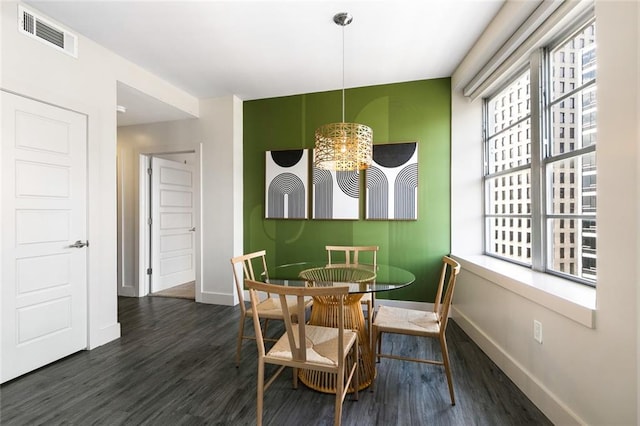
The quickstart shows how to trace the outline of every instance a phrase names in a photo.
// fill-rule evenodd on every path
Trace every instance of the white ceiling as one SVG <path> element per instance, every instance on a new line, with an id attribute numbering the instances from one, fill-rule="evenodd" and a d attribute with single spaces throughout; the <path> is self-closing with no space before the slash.
<path id="1" fill-rule="evenodd" d="M 257 0 L 177 1 L 27 1 L 45 14 L 199 98 L 218 97 L 234 94 L 244 100 L 258 99 L 338 89 L 342 87 L 342 28 L 333 23 L 333 14 L 347 10 L 354 16 L 353 23 L 345 28 L 345 87 L 357 87 L 451 76 L 456 67 L 503 4 L 505 0 L 468 0 L 286 1 Z M 138 106 L 145 95 L 123 85 L 118 85 L 118 104 L 132 97 Z M 122 117 L 137 114 L 138 107 L 127 105 L 128 113 L 119 115 L 119 125 L 123 124 Z M 164 106 L 156 100 L 155 110 L 161 115 Z M 169 108 L 165 113 L 174 120 L 177 112 Z"/>

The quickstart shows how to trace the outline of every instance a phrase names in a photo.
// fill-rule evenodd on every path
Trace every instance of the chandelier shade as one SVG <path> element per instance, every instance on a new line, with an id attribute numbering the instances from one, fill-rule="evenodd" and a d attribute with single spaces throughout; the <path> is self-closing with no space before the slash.
<path id="1" fill-rule="evenodd" d="M 351 171 L 367 169 L 371 163 L 372 155 L 372 128 L 362 124 L 341 122 L 326 124 L 320 127 L 315 132 L 315 140 L 314 163 L 316 168 L 338 171 Z"/>
<path id="2" fill-rule="evenodd" d="M 344 119 L 345 102 L 344 75 L 344 27 L 352 22 L 352 17 L 349 13 L 343 12 L 335 15 L 333 19 L 335 23 L 343 28 L 342 77 L 342 122 L 326 124 L 319 127 L 315 132 L 314 167 L 321 169 L 340 171 L 349 171 L 364 170 L 368 168 L 372 160 L 373 131 L 369 126 L 355 123 L 346 123 Z"/>

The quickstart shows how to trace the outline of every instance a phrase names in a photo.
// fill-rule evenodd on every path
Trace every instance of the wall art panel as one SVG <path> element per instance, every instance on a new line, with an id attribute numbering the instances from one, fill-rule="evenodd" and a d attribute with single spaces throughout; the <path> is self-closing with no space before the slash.
<path id="1" fill-rule="evenodd" d="M 359 218 L 359 205 L 360 173 L 357 171 L 333 171 L 321 169 L 313 167 L 313 189 L 312 193 L 313 199 L 313 212 L 312 217 L 315 219 L 333 219 L 356 220 Z"/>
<path id="2" fill-rule="evenodd" d="M 265 208 L 265 217 L 272 219 L 308 219 L 308 176 L 309 172 L 308 155 L 308 149 L 300 150 L 266 151 Z"/>
<path id="3" fill-rule="evenodd" d="M 373 163 L 366 171 L 366 219 L 377 220 L 417 220 L 418 155 L 418 145 L 417 142 L 403 143 L 373 145 Z"/>

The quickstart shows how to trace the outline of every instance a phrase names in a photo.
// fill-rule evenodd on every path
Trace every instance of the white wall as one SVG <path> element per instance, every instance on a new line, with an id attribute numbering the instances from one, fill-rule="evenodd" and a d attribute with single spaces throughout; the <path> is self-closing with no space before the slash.
<path id="1" fill-rule="evenodd" d="M 201 116 L 199 122 L 202 136 L 206 143 L 202 151 L 203 189 L 203 265 L 202 302 L 230 305 L 235 305 L 238 301 L 235 293 L 229 258 L 243 253 L 243 178 L 243 126 L 242 100 L 234 96 L 202 100 L 200 106 Z"/>
<path id="2" fill-rule="evenodd" d="M 456 290 L 454 317 L 465 330 L 555 424 L 638 425 L 639 329 L 638 260 L 639 256 L 640 196 L 640 114 L 640 49 L 639 42 L 640 2 L 596 1 L 598 71 L 598 146 L 597 150 L 598 184 L 598 276 L 595 328 L 589 328 L 500 286 L 488 279 L 463 270 Z M 454 73 L 452 84 L 452 252 L 463 257 L 481 253 L 481 133 L 481 100 L 471 101 L 461 96 L 461 76 Z M 532 337 L 533 318 L 543 323 L 543 344 L 538 344 Z"/>
<path id="3" fill-rule="evenodd" d="M 77 59 L 55 50 L 18 32 L 17 2 L 1 2 L 1 43 L 0 88 L 39 100 L 86 114 L 88 118 L 88 184 L 89 190 L 88 207 L 89 221 L 88 238 L 91 244 L 88 252 L 89 262 L 88 277 L 89 347 L 93 348 L 119 337 L 120 329 L 117 316 L 116 259 L 116 81 L 120 80 L 165 102 L 197 116 L 199 104 L 196 99 L 153 75 L 83 37 L 79 36 L 79 55 Z"/>
<path id="4" fill-rule="evenodd" d="M 201 251 L 203 260 L 201 268 L 201 286 L 196 293 L 198 302 L 234 305 L 237 301 L 233 285 L 229 258 L 242 253 L 243 218 L 242 210 L 242 102 L 236 97 L 223 98 L 202 100 L 199 110 L 200 118 L 196 120 L 185 120 L 134 126 L 118 127 L 118 151 L 121 215 L 120 233 L 122 237 L 121 246 L 121 274 L 119 278 L 119 293 L 128 296 L 142 296 L 138 266 L 139 221 L 138 202 L 139 173 L 138 160 L 141 153 L 171 152 L 195 149 L 198 144 L 202 144 L 200 155 L 202 181 L 201 194 Z"/>

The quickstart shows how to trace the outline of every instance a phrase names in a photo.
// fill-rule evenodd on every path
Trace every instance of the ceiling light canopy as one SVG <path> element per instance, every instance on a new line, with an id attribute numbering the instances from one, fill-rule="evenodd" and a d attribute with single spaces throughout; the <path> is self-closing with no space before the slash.
<path id="1" fill-rule="evenodd" d="M 373 133 L 371 128 L 363 124 L 351 123 L 346 123 L 345 119 L 344 56 L 344 27 L 352 22 L 353 18 L 351 14 L 344 12 L 335 15 L 333 19 L 336 24 L 342 26 L 343 32 L 342 37 L 343 41 L 342 52 L 342 122 L 326 124 L 316 129 L 315 134 L 314 167 L 338 171 L 351 171 L 367 169 L 371 163 L 372 155 L 372 145 Z"/>

